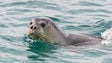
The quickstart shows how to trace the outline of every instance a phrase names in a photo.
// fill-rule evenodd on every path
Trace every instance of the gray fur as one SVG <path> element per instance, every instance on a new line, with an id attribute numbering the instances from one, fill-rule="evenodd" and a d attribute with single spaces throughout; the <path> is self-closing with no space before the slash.
<path id="1" fill-rule="evenodd" d="M 84 45 L 93 44 L 97 44 L 95 43 L 100 44 L 102 40 L 102 39 L 97 37 L 85 34 L 86 35 L 79 35 L 73 34 L 69 34 L 66 38 L 67 43 L 66 41 L 66 43 L 70 45 L 76 45 L 77 46 L 82 44 Z"/>

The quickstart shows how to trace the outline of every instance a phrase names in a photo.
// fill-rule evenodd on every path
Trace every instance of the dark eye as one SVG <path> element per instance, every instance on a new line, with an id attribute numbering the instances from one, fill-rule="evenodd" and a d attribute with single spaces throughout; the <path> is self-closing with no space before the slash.
<path id="1" fill-rule="evenodd" d="M 30 24 L 31 26 L 32 22 L 30 22 Z"/>
<path id="2" fill-rule="evenodd" d="M 39 24 L 43 27 L 45 27 L 45 23 L 43 23 Z"/>

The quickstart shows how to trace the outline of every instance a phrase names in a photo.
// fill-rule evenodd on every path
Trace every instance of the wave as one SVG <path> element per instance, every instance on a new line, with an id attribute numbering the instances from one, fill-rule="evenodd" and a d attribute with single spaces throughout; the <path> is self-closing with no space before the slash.
<path id="1" fill-rule="evenodd" d="M 111 44 L 112 42 L 112 28 L 111 28 L 107 30 L 102 33 L 101 35 L 105 40 L 102 41 L 101 44 L 106 45 Z"/>

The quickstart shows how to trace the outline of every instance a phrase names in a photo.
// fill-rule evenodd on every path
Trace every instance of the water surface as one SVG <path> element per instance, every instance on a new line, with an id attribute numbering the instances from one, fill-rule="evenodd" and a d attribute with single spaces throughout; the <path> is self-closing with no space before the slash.
<path id="1" fill-rule="evenodd" d="M 111 0 L 1 0 L 0 3 L 0 63 L 95 63 L 93 62 L 100 63 L 111 63 L 112 61 L 112 47 L 111 45 L 99 47 L 97 48 L 91 47 L 93 48 L 86 48 L 82 50 L 79 49 L 81 48 L 76 48 L 72 46 L 70 47 L 61 47 L 55 46 L 54 48 L 54 45 L 44 42 L 36 41 L 38 42 L 33 42 L 33 41 L 29 39 L 24 35 L 27 33 L 28 29 L 28 24 L 30 21 L 32 19 L 37 16 L 45 16 L 52 19 L 61 29 L 65 31 L 65 33 L 87 33 L 92 34 L 97 36 L 101 36 L 101 32 L 102 33 L 106 30 L 110 29 L 112 26 L 112 5 Z"/>

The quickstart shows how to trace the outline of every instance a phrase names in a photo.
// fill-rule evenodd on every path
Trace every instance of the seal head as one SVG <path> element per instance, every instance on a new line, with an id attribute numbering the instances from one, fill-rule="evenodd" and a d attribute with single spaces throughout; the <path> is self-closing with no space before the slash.
<path id="1" fill-rule="evenodd" d="M 42 40 L 44 40 L 50 42 L 60 42 L 64 44 L 65 44 L 65 34 L 63 33 L 62 32 L 52 21 L 51 19 L 44 17 L 36 17 L 38 18 L 34 18 L 29 24 L 29 30 L 30 28 L 29 33 L 32 37 L 38 38 Z"/>

